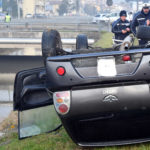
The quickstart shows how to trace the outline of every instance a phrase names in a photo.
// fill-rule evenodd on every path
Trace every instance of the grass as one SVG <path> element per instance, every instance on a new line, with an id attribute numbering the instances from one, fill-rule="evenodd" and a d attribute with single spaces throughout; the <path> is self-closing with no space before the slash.
<path id="1" fill-rule="evenodd" d="M 59 131 L 47 134 L 36 136 L 22 140 L 18 140 L 18 138 L 17 133 L 13 133 L 7 136 L 0 140 L 0 150 L 150 150 L 150 144 L 141 144 L 129 146 L 115 147 L 96 148 L 82 148 L 73 143 L 72 141 L 63 128 L 62 127 Z"/>
<path id="2" fill-rule="evenodd" d="M 11 132 L 11 129 L 8 130 L 6 135 L 2 138 L 0 140 L 0 150 L 150 150 L 150 143 L 133 145 L 127 146 L 115 147 L 95 148 L 89 148 L 85 149 L 78 146 L 73 142 L 66 132 L 64 128 L 61 128 L 59 131 L 47 134 L 44 134 L 36 136 L 22 140 L 18 140 L 18 136 L 16 132 Z M 113 34 L 111 33 L 106 32 L 102 32 L 100 40 L 96 42 L 94 46 L 99 47 L 104 47 L 102 48 L 111 47 L 112 45 L 112 38 Z M 16 126 L 16 118 L 17 113 L 15 113 L 16 115 L 10 115 L 8 119 L 5 120 L 3 126 L 9 128 L 12 124 Z"/>
<path id="3" fill-rule="evenodd" d="M 99 40 L 93 45 L 96 47 L 108 48 L 112 47 L 112 43 L 113 45 L 112 40 L 113 34 L 110 32 L 101 32 L 100 36 L 100 40 Z"/>
<path id="4" fill-rule="evenodd" d="M 113 33 L 109 32 L 101 32 L 100 37 L 100 39 L 93 45 L 96 47 L 108 48 L 112 47 L 113 44 L 112 39 L 114 35 Z M 134 45 L 138 45 L 138 40 L 136 39 L 135 38 Z"/>
<path id="5" fill-rule="evenodd" d="M 72 149 L 70 150 L 76 149 L 76 145 L 73 143 L 64 130 L 65 129 L 62 129 L 58 132 L 48 134 L 44 134 L 39 136 L 34 136 L 36 137 L 29 138 L 19 141 L 16 133 L 12 133 L 11 135 L 5 137 L 0 143 L 0 150 L 67 150 Z"/>

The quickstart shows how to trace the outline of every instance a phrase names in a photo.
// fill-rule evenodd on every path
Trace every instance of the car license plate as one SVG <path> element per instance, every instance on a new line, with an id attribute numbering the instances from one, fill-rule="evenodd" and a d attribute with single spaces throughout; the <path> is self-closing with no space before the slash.
<path id="1" fill-rule="evenodd" d="M 115 58 L 113 57 L 99 57 L 97 60 L 97 71 L 99 76 L 108 76 L 106 77 L 116 76 L 117 75 L 116 66 Z"/>

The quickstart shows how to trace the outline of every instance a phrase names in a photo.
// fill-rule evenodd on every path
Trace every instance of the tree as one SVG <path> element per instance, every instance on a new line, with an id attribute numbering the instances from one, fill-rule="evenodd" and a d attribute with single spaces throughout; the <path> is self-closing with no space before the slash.
<path id="1" fill-rule="evenodd" d="M 58 13 L 60 14 L 58 15 L 62 15 L 61 16 L 65 14 L 66 13 L 68 13 L 69 5 L 68 0 L 63 0 L 59 7 Z"/>
<path id="2" fill-rule="evenodd" d="M 113 0 L 107 0 L 106 3 L 108 6 L 112 6 L 113 4 Z"/>
<path id="3" fill-rule="evenodd" d="M 76 0 L 76 11 L 78 14 L 80 9 L 79 0 Z"/>
<path id="4" fill-rule="evenodd" d="M 92 16 L 96 14 L 97 12 L 95 7 L 91 5 L 87 4 L 86 4 L 84 8 L 84 12 L 89 15 L 93 15 Z"/>

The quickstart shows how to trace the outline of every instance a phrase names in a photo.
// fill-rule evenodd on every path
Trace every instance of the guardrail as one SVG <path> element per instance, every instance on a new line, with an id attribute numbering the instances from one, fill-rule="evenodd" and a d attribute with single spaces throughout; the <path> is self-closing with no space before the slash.
<path id="1" fill-rule="evenodd" d="M 10 24 L 2 23 L 4 24 L 0 24 L 0 32 L 4 32 L 5 28 L 7 32 L 10 31 L 8 32 L 15 31 L 22 31 L 37 32 L 41 32 L 46 29 L 55 29 L 61 31 L 78 31 L 99 32 L 99 25 L 95 24 L 67 24 L 51 23 L 36 24 L 32 23 L 8 23 Z"/>
<path id="2" fill-rule="evenodd" d="M 23 47 L 29 48 L 27 47 L 32 48 L 30 47 L 35 48 L 41 48 L 41 43 L 42 43 L 41 39 L 24 38 L 23 38 L 0 38 L 0 48 L 6 48 L 4 49 L 9 48 L 9 49 L 20 48 L 25 48 Z M 74 47 L 76 43 L 76 39 L 62 39 L 62 43 L 65 48 L 67 45 L 68 49 L 70 46 L 70 48 L 74 48 Z M 91 45 L 96 41 L 93 39 L 89 39 L 88 42 L 89 45 Z"/>
<path id="3" fill-rule="evenodd" d="M 4 48 L 5 49 L 7 48 L 15 50 L 13 49 L 18 48 L 25 48 L 26 46 L 26 50 L 28 48 L 41 48 L 41 43 L 42 43 L 41 39 L 24 38 L 23 38 L 0 38 L 0 48 Z M 76 39 L 62 39 L 62 43 L 64 48 L 70 48 L 74 49 L 74 48 L 76 44 Z M 88 42 L 89 45 L 91 45 L 96 41 L 93 39 L 89 39 Z"/>
<path id="4" fill-rule="evenodd" d="M 96 24 L 92 24 L 92 17 L 89 17 L 86 16 L 82 17 L 52 17 L 44 19 L 22 19 L 18 20 L 16 19 L 12 19 L 12 21 L 10 23 L 0 22 L 0 29 L 2 29 L 3 31 L 4 28 L 12 30 L 19 30 L 34 31 L 42 31 L 47 28 L 50 28 L 59 30 L 63 31 L 68 30 L 72 30 L 72 31 L 76 30 L 83 31 L 97 31 L 99 30 L 99 26 Z"/>
<path id="5" fill-rule="evenodd" d="M 0 38 L 0 44 L 41 44 L 42 42 L 42 40 L 41 39 L 37 39 L 27 38 L 29 39 L 25 38 Z M 62 43 L 63 44 L 68 45 L 72 45 L 76 44 L 76 39 L 61 39 Z M 93 39 L 88 39 L 88 44 L 90 45 L 94 43 L 96 41 Z"/>
<path id="6" fill-rule="evenodd" d="M 18 22 L 22 23 L 26 22 L 33 23 L 64 23 L 66 24 L 71 23 L 80 24 L 85 23 L 85 24 L 89 23 L 88 24 L 92 23 L 92 21 L 93 17 L 85 16 L 50 16 L 52 17 L 44 18 L 26 18 L 16 19 L 12 19 L 11 23 L 12 22 L 14 23 Z"/>

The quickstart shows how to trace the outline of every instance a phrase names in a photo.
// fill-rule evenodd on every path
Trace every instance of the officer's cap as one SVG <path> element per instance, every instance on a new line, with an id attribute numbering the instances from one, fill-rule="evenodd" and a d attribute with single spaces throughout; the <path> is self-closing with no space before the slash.
<path id="1" fill-rule="evenodd" d="M 144 3 L 143 6 L 144 9 L 149 9 L 150 7 L 150 5 L 148 3 Z"/>
<path id="2" fill-rule="evenodd" d="M 124 10 L 123 9 L 120 13 L 120 18 L 122 16 L 126 16 L 127 18 L 127 12 Z"/>

